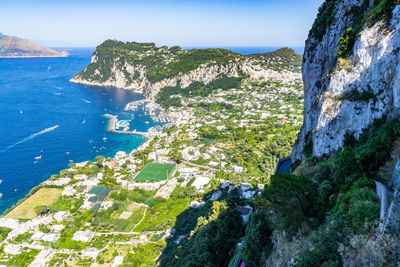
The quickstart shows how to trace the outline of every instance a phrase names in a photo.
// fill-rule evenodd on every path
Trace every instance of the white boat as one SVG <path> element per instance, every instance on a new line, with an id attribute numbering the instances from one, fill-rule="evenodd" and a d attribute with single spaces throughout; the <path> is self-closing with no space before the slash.
<path id="1" fill-rule="evenodd" d="M 70 155 L 70 152 L 66 152 L 66 155 Z"/>
<path id="2" fill-rule="evenodd" d="M 86 120 L 84 120 L 83 119 L 82 124 L 85 124 L 86 122 Z"/>
<path id="3" fill-rule="evenodd" d="M 35 160 L 40 160 L 42 157 L 42 155 L 35 157 Z"/>

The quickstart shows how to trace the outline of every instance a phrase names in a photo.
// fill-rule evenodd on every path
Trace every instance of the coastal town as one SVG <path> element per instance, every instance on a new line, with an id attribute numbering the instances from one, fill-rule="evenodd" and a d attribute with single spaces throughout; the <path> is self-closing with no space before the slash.
<path id="1" fill-rule="evenodd" d="M 261 192 L 270 175 L 274 172 L 277 160 L 289 154 L 288 148 L 294 141 L 302 122 L 303 88 L 297 71 L 292 76 L 287 74 L 275 78 L 250 75 L 235 88 L 214 90 L 207 96 L 193 96 L 171 95 L 170 99 L 177 98 L 180 104 L 166 107 L 148 100 L 126 104 L 125 111 L 144 107 L 153 119 L 163 123 L 163 128 L 152 128 L 143 133 L 129 130 L 129 122 L 119 120 L 117 116 L 104 114 L 109 119 L 108 130 L 120 134 L 135 134 L 143 136 L 148 140 L 130 153 L 120 151 L 112 158 L 97 157 L 95 161 L 70 163 L 69 167 L 34 188 L 26 197 L 4 213 L 0 220 L 0 264 L 25 266 L 115 266 L 131 263 L 155 266 L 165 247 L 177 246 L 191 235 L 189 230 L 179 225 L 178 217 L 187 212 L 202 214 L 233 196 L 237 196 L 236 208 L 240 213 L 245 224 L 254 210 L 250 204 Z"/>

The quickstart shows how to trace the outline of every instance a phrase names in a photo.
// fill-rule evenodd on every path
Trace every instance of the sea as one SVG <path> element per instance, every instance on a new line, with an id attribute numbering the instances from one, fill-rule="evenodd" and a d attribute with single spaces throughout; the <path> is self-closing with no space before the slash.
<path id="1" fill-rule="evenodd" d="M 101 115 L 106 114 L 118 115 L 122 119 L 130 121 L 131 128 L 143 132 L 159 124 L 153 121 L 142 109 L 132 112 L 123 112 L 124 107 L 127 103 L 143 99 L 142 95 L 118 88 L 89 86 L 68 82 L 72 77 L 89 64 L 94 48 L 75 48 L 68 49 L 71 55 L 66 58 L 30 58 L 0 59 L 0 192 L 2 196 L 0 200 L 0 214 L 26 195 L 31 189 L 63 169 L 68 168 L 68 163 L 94 160 L 97 155 L 112 157 L 119 151 L 131 152 L 147 140 L 141 136 L 116 134 L 107 131 L 107 119 Z M 224 47 L 238 53 L 247 54 L 276 51 L 276 47 Z M 295 51 L 302 52 L 301 47 Z"/>

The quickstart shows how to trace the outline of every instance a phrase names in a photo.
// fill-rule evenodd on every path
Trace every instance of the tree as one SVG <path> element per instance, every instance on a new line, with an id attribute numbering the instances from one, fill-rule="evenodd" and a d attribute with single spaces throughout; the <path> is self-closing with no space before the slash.
<path id="1" fill-rule="evenodd" d="M 245 264 L 249 267 L 256 266 L 260 266 L 261 264 L 260 260 L 264 259 L 268 257 L 272 249 L 272 243 L 270 238 L 272 231 L 265 219 L 265 214 L 262 212 L 252 214 L 250 221 L 246 227 L 245 242 L 244 246 L 242 250 L 242 254 Z"/>
<path id="2" fill-rule="evenodd" d="M 278 227 L 288 231 L 289 236 L 295 233 L 302 223 L 309 217 L 313 217 L 317 214 L 314 203 L 317 197 L 316 186 L 312 182 L 310 178 L 302 175 L 298 176 L 289 174 L 277 173 L 271 177 L 270 185 L 266 186 L 262 194 L 264 201 L 265 208 L 273 210 L 276 216 L 276 222 Z"/>

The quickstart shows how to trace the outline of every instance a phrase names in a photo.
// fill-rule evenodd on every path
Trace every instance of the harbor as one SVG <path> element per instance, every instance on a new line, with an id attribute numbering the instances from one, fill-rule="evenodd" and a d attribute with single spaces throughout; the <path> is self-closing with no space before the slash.
<path id="1" fill-rule="evenodd" d="M 137 135 L 142 136 L 146 138 L 150 138 L 156 136 L 154 135 L 158 135 L 156 130 L 149 129 L 149 131 L 145 132 L 140 132 L 135 130 L 131 131 L 129 129 L 129 123 L 125 121 L 121 123 L 118 119 L 118 116 L 113 115 L 109 114 L 103 114 L 103 117 L 107 118 L 109 120 L 108 122 L 107 131 L 119 134 L 133 135 Z M 119 130 L 120 125 L 121 126 L 125 128 L 123 130 Z"/>
<path id="2" fill-rule="evenodd" d="M 156 122 L 161 123 L 165 123 L 169 121 L 162 107 L 158 104 L 152 101 L 147 99 L 131 102 L 129 103 L 125 106 L 124 111 L 136 111 L 139 109 L 143 109 L 146 115 L 150 116 L 153 121 Z"/>

